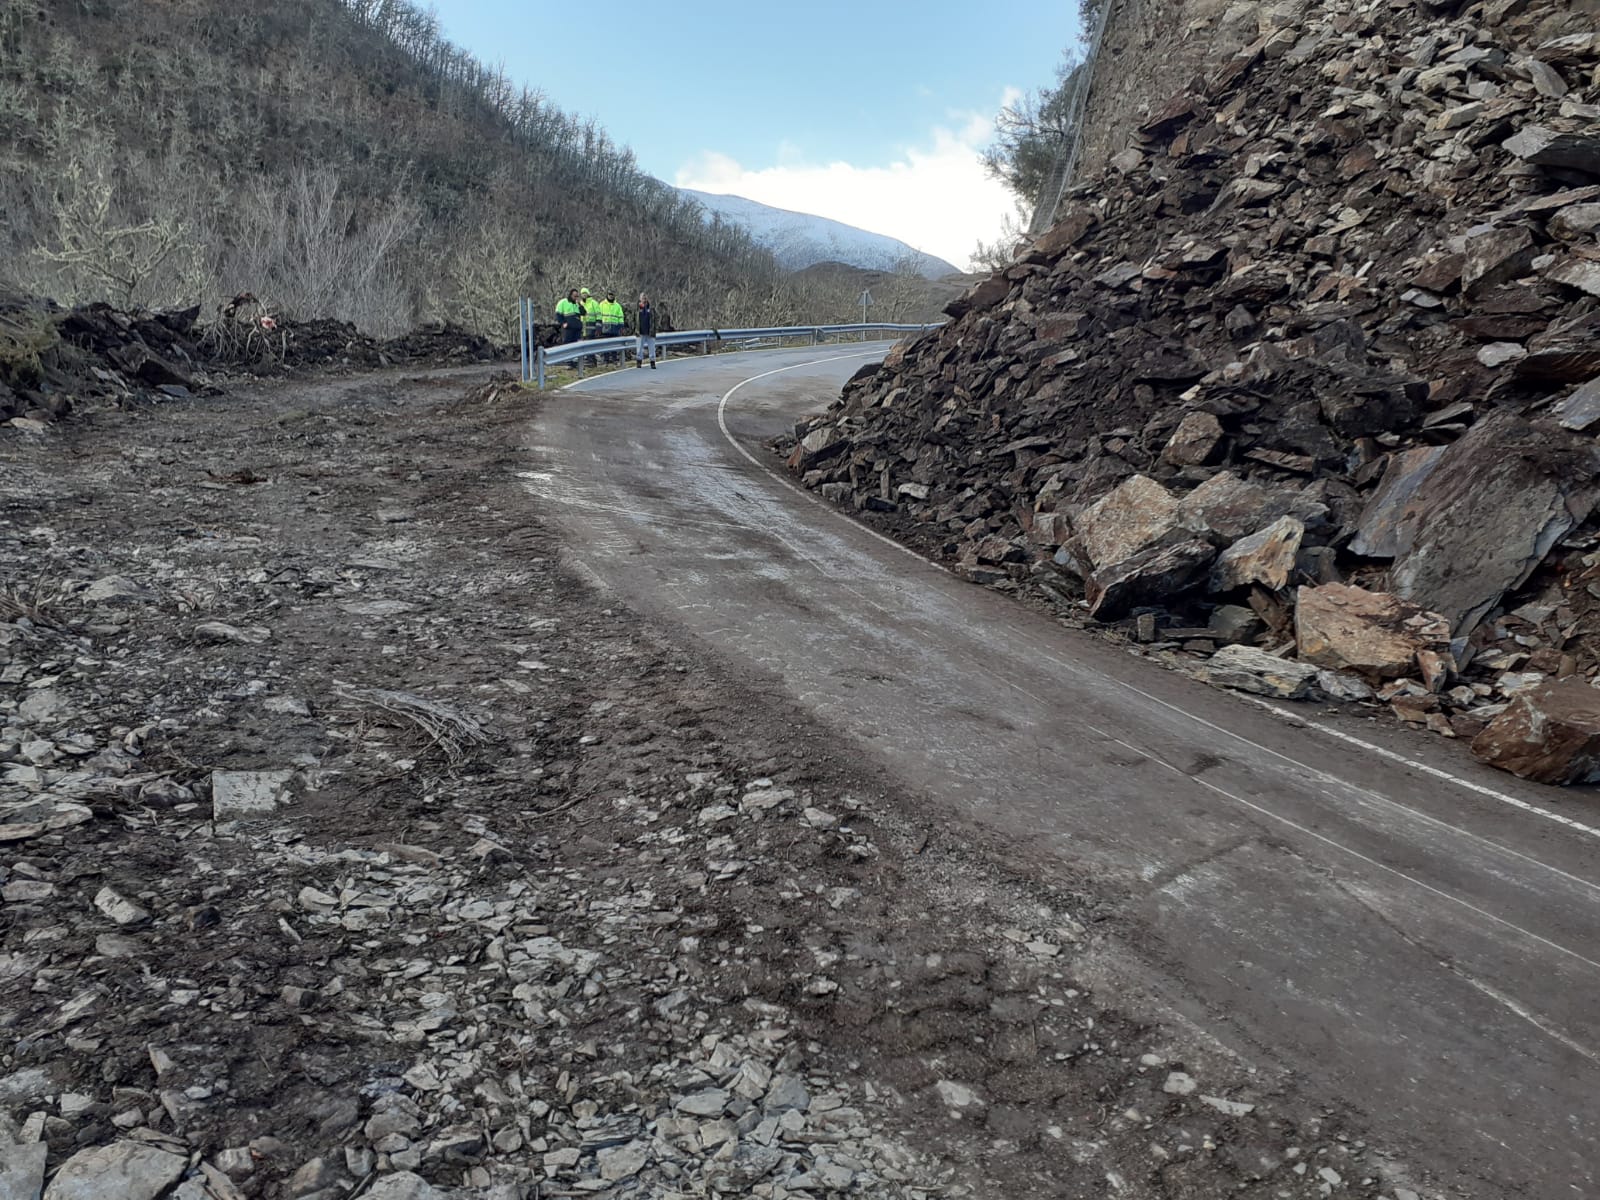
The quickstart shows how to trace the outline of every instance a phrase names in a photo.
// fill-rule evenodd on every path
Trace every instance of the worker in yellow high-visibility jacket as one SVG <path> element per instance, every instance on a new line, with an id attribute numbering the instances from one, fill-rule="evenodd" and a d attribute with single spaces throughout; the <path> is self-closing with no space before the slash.
<path id="1" fill-rule="evenodd" d="M 621 304 L 617 301 L 614 289 L 608 289 L 605 300 L 600 303 L 601 336 L 605 338 L 619 337 L 623 334 L 626 322 L 626 316 Z M 621 352 L 606 355 L 607 362 L 621 364 Z"/>
<path id="2" fill-rule="evenodd" d="M 580 289 L 582 315 L 581 319 L 583 338 L 587 340 L 597 339 L 600 335 L 601 325 L 601 302 L 591 294 L 590 288 L 585 287 Z M 594 365 L 595 360 L 592 356 L 584 360 L 587 365 Z"/>

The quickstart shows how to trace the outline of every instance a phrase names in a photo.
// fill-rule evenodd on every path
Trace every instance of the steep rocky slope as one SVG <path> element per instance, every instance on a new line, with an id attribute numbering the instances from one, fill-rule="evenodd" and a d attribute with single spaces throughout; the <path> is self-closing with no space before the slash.
<path id="1" fill-rule="evenodd" d="M 827 496 L 875 512 L 982 583 L 1032 589 L 1193 658 L 1218 682 L 1274 694 L 1378 700 L 1448 736 L 1476 736 L 1479 755 L 1549 782 L 1575 782 L 1600 769 L 1590 689 L 1569 686 L 1600 671 L 1600 640 L 1594 632 L 1600 537 L 1592 520 L 1600 460 L 1592 435 L 1600 410 L 1600 34 L 1564 3 L 1339 2 L 1253 7 L 1254 39 L 1147 114 L 1102 173 L 1075 189 L 1057 225 L 1013 263 L 950 306 L 951 323 L 856 377 L 831 411 L 798 431 L 790 463 Z M 1566 751 L 1526 743 L 1531 708 L 1562 718 Z"/>
<path id="2" fill-rule="evenodd" d="M 124 307 L 202 307 L 207 316 L 241 290 L 259 295 L 277 315 L 351 322 L 373 336 L 396 336 L 427 320 L 448 320 L 504 341 L 515 339 L 514 297 L 539 296 L 542 313 L 573 284 L 657 293 L 704 322 L 730 325 L 762 304 L 761 321 L 787 319 L 809 301 L 789 287 L 773 258 L 733 225 L 706 226 L 698 207 L 649 174 L 592 119 L 561 111 L 528 80 L 524 86 L 446 40 L 430 7 L 401 0 L 282 0 L 262 7 L 209 0 L 102 0 L 79 4 L 0 1 L 0 281 L 69 303 L 110 300 Z"/>

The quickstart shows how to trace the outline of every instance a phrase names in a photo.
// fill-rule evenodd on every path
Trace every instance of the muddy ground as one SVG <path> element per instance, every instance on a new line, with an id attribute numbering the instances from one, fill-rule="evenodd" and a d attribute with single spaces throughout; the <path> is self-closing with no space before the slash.
<path id="1" fill-rule="evenodd" d="M 223 397 L 91 415 L 38 437 L 0 432 L 0 1140 L 26 1192 L 38 1143 L 57 1192 L 112 1163 L 139 1176 L 140 1195 L 221 1196 L 549 1196 L 1266 1197 L 1405 1195 L 1403 1177 L 1344 1115 L 1307 1108 L 1292 1079 L 1258 1072 L 1186 1033 L 1120 1015 L 1119 996 L 1075 983 L 1075 957 L 1111 937 L 1110 903 L 976 829 L 931 825 L 912 796 L 860 768 L 851 745 L 789 707 L 763 679 L 735 678 L 563 568 L 562 550 L 516 477 L 537 406 L 580 401 L 484 387 L 485 370 L 252 385 Z M 255 783 L 269 810 L 230 820 L 228 787 Z"/>

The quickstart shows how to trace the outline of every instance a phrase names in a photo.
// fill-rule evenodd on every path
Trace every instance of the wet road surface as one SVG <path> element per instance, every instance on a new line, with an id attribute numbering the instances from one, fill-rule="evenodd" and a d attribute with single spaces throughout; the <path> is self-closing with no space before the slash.
<path id="1" fill-rule="evenodd" d="M 1589 793 L 1551 793 L 1472 765 L 1458 747 L 1409 738 L 1376 722 L 1305 726 L 1182 677 L 952 576 L 786 484 L 759 443 L 827 402 L 878 346 L 819 347 L 669 362 L 661 371 L 622 371 L 549 396 L 530 436 L 527 487 L 549 505 L 580 563 L 634 607 L 686 632 L 731 664 L 767 676 L 928 802 L 1013 840 L 1027 861 L 1089 873 L 1120 898 L 1125 935 L 1096 951 L 1102 982 L 1129 986 L 1228 1045 L 1295 1071 L 1314 1095 L 1340 1099 L 1367 1115 L 1375 1136 L 1470 1196 L 1552 1199 L 1600 1195 L 1600 806 Z"/>

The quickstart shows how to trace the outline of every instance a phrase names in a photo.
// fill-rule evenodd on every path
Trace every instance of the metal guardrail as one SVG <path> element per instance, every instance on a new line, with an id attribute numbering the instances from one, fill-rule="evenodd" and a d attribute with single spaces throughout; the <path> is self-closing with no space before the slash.
<path id="1" fill-rule="evenodd" d="M 657 334 L 654 339 L 658 349 L 687 345 L 704 345 L 708 353 L 713 346 L 742 342 L 790 338 L 809 339 L 818 345 L 824 336 L 876 333 L 921 333 L 938 327 L 939 323 L 921 324 L 861 323 L 845 325 L 772 327 L 740 329 L 676 331 Z M 603 356 L 616 355 L 619 362 L 626 363 L 629 354 L 637 355 L 639 338 L 635 335 L 579 341 L 535 350 L 523 354 L 523 381 L 545 386 L 548 367 L 575 362 L 582 378 L 585 360 L 597 360 Z"/>

